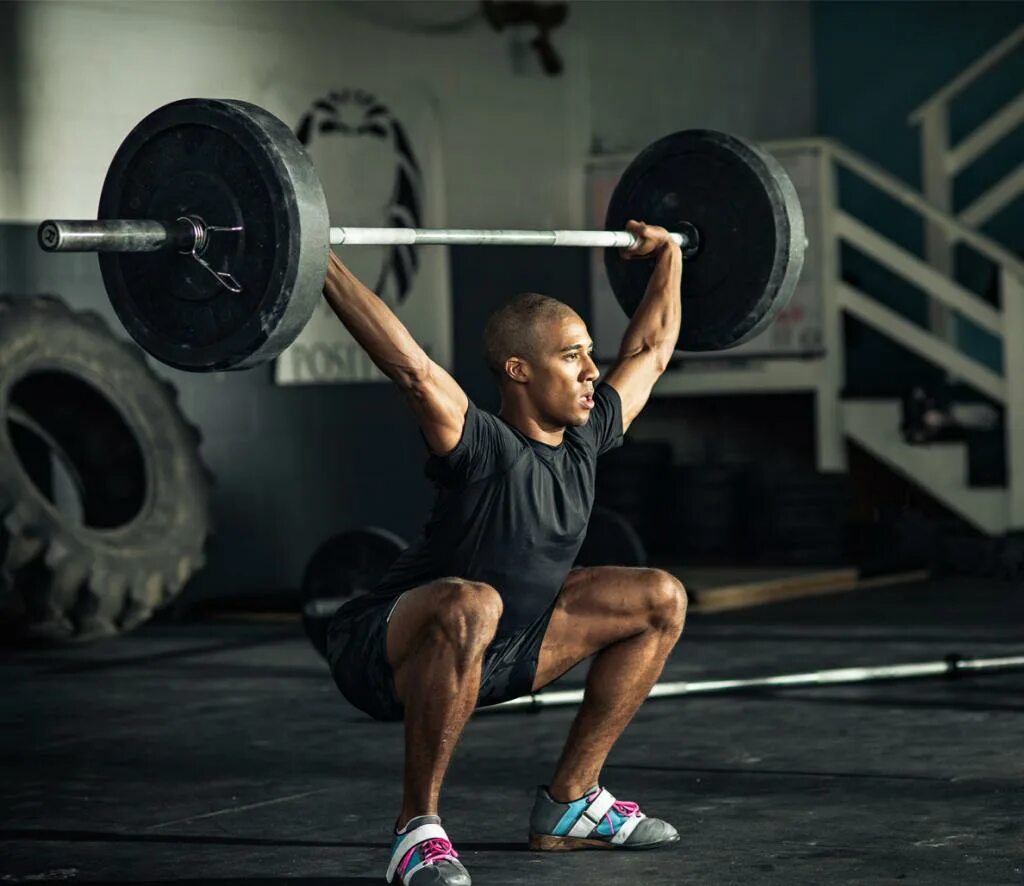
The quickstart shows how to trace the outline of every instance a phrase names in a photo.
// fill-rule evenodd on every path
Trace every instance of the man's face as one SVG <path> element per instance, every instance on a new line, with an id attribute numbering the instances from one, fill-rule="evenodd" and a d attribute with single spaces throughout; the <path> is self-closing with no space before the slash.
<path id="1" fill-rule="evenodd" d="M 572 312 L 556 322 L 543 325 L 537 330 L 538 341 L 534 360 L 530 361 L 528 387 L 530 398 L 542 419 L 556 426 L 581 426 L 587 423 L 593 404 L 594 385 L 599 372 L 592 358 L 593 344 L 583 320 Z"/>

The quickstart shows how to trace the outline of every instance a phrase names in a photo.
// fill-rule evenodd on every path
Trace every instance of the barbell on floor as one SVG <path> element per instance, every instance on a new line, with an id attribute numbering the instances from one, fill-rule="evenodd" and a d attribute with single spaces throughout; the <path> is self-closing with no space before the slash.
<path id="1" fill-rule="evenodd" d="M 973 659 L 951 654 L 941 660 L 883 665 L 849 667 L 749 678 L 696 681 L 689 682 L 681 681 L 656 683 L 647 698 L 673 698 L 691 695 L 722 694 L 762 689 L 793 688 L 938 677 L 956 677 L 966 673 L 1004 671 L 1024 669 L 1024 655 Z M 577 705 L 582 702 L 584 694 L 582 689 L 550 690 L 520 697 L 488 707 L 480 708 L 478 712 L 496 712 Z"/>
<path id="2" fill-rule="evenodd" d="M 636 241 L 623 227 L 632 218 L 670 229 L 687 257 L 684 322 L 677 345 L 681 350 L 712 350 L 736 346 L 763 331 L 790 298 L 798 280 L 807 243 L 800 201 L 787 174 L 772 156 L 740 138 L 708 130 L 684 130 L 658 140 L 634 158 L 614 190 L 606 217 L 607 231 L 535 231 L 330 227 L 324 189 L 304 148 L 286 124 L 259 106 L 235 100 L 185 99 L 161 107 L 142 120 L 121 143 L 105 176 L 96 221 L 47 220 L 38 227 L 39 244 L 45 251 L 96 251 L 112 305 L 131 336 L 155 358 L 183 370 L 206 371 L 246 368 L 273 359 L 295 340 L 317 305 L 326 273 L 328 245 L 469 245 L 490 244 L 606 247 L 605 265 L 616 299 L 630 317 L 643 297 L 653 262 L 625 260 L 618 251 Z"/>

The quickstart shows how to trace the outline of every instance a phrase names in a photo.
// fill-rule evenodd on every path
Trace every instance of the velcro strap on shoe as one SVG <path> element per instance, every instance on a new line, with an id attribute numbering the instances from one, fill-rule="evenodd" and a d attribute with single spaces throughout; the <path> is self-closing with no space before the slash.
<path id="1" fill-rule="evenodd" d="M 627 818 L 619 829 L 613 836 L 611 842 L 615 845 L 620 845 L 624 844 L 640 822 L 645 816 L 641 812 Z"/>
<path id="2" fill-rule="evenodd" d="M 449 839 L 443 827 L 438 824 L 424 824 L 406 833 L 398 843 L 393 851 L 386 875 L 386 882 L 390 884 L 398 867 L 405 855 L 417 845 L 431 839 Z"/>
<path id="3" fill-rule="evenodd" d="M 587 837 L 593 832 L 616 801 L 614 796 L 603 788 L 584 809 L 567 835 L 571 837 Z"/>

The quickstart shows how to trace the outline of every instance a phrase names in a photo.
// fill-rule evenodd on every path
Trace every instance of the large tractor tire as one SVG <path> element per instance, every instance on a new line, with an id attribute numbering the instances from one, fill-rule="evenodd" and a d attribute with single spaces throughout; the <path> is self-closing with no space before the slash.
<path id="1" fill-rule="evenodd" d="M 204 546 L 209 530 L 209 473 L 198 458 L 198 430 L 187 422 L 177 406 L 175 389 L 152 373 L 138 347 L 114 337 L 97 313 L 72 311 L 63 301 L 51 296 L 20 298 L 0 295 L 0 627 L 5 640 L 61 643 L 92 640 L 132 630 L 175 597 L 204 561 Z"/>

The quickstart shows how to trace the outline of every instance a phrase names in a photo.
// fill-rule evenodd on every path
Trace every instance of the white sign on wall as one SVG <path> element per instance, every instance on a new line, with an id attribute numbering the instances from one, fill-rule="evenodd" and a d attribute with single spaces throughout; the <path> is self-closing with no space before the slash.
<path id="1" fill-rule="evenodd" d="M 438 124 L 432 103 L 413 93 L 385 97 L 358 88 L 332 91 L 311 102 L 296 126 L 296 134 L 305 145 L 323 182 L 332 226 L 405 227 L 444 227 L 443 178 Z M 388 304 L 422 347 L 443 367 L 451 364 L 450 294 L 447 249 L 443 247 L 337 247 L 335 251 L 354 274 Z M 275 379 L 280 384 L 386 380 L 322 298 L 312 317 L 298 338 L 275 362 Z"/>
<path id="2" fill-rule="evenodd" d="M 814 149 L 801 147 L 785 148 L 770 151 L 788 173 L 799 196 L 809 240 L 800 277 L 790 301 L 779 313 L 767 329 L 753 339 L 734 348 L 716 352 L 678 352 L 677 356 L 696 359 L 806 356 L 821 353 L 822 346 L 821 260 L 814 233 L 820 230 L 820 160 Z M 617 353 L 628 319 L 616 300 L 605 272 L 603 250 L 594 248 L 591 252 L 591 332 L 595 342 L 595 351 L 600 359 L 613 359 Z M 618 158 L 596 158 L 590 165 L 588 176 L 588 220 L 595 229 L 604 229 L 606 211 L 616 184 L 628 165 L 627 159 Z M 683 287 L 685 299 L 685 276 Z"/>

